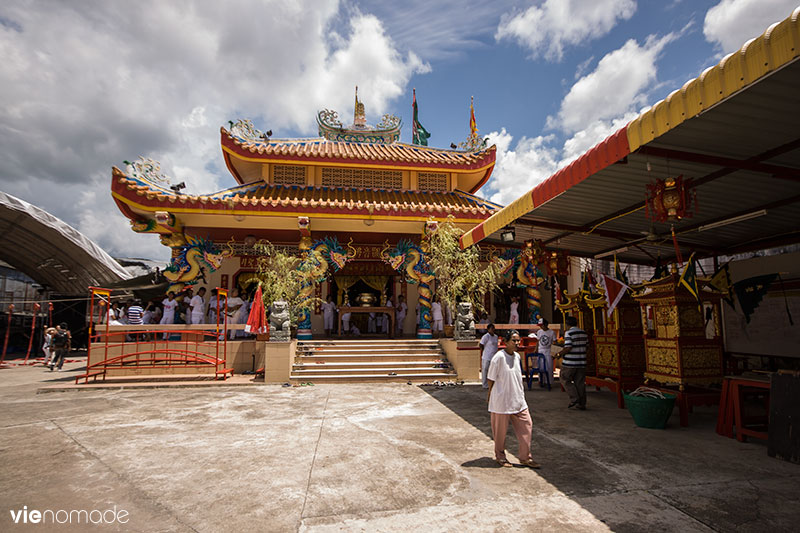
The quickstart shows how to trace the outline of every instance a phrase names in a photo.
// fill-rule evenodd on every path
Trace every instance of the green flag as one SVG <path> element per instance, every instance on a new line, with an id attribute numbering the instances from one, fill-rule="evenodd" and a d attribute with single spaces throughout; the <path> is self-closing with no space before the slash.
<path id="1" fill-rule="evenodd" d="M 733 287 L 739 301 L 740 306 L 745 316 L 747 324 L 749 323 L 751 316 L 767 292 L 771 283 L 775 280 L 778 274 L 770 274 L 746 279 L 735 283 Z"/>
<path id="2" fill-rule="evenodd" d="M 734 309 L 733 286 L 730 276 L 728 262 L 726 264 L 720 267 L 713 275 L 708 285 L 715 289 L 723 295 L 723 299 Z"/>
<path id="3" fill-rule="evenodd" d="M 412 106 L 413 110 L 412 133 L 412 143 L 414 144 L 426 146 L 428 145 L 428 139 L 431 135 L 420 123 L 418 119 L 418 108 L 414 89 L 413 94 L 413 104 Z"/>
<path id="4" fill-rule="evenodd" d="M 696 298 L 698 302 L 700 301 L 696 275 L 696 268 L 695 266 L 694 253 L 690 257 L 688 262 L 680 279 L 680 283 Z"/>

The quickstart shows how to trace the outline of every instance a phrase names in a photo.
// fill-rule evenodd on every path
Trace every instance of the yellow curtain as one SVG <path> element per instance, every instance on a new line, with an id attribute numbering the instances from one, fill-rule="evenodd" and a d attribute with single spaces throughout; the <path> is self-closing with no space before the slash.
<path id="1" fill-rule="evenodd" d="M 387 283 L 389 280 L 389 276 L 368 275 L 358 276 L 343 276 L 337 275 L 335 279 L 338 288 L 337 305 L 343 305 L 344 299 L 347 292 L 354 284 L 361 280 L 371 288 L 379 291 L 382 297 Z M 355 302 L 351 302 L 353 305 Z"/>
<path id="2" fill-rule="evenodd" d="M 338 289 L 337 301 L 337 305 L 341 306 L 344 302 L 345 296 L 349 288 L 357 282 L 359 281 L 360 277 L 358 276 L 340 276 L 336 275 L 335 279 Z"/>
<path id="3" fill-rule="evenodd" d="M 383 295 L 386 285 L 389 279 L 389 276 L 369 275 L 364 275 L 359 278 L 366 283 L 369 287 L 379 291 Z"/>

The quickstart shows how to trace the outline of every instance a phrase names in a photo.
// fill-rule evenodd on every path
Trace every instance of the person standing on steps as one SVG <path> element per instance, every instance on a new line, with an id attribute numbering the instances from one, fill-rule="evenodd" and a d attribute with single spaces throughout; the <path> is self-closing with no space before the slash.
<path id="1" fill-rule="evenodd" d="M 533 425 L 524 393 L 520 355 L 515 351 L 521 339 L 516 330 L 508 330 L 504 336 L 506 347 L 495 354 L 490 363 L 488 374 L 488 409 L 490 413 L 494 445 L 495 461 L 502 467 L 512 467 L 505 454 L 505 438 L 510 421 L 519 444 L 519 459 L 522 465 L 538 469 L 540 464 L 533 460 L 530 453 Z"/>

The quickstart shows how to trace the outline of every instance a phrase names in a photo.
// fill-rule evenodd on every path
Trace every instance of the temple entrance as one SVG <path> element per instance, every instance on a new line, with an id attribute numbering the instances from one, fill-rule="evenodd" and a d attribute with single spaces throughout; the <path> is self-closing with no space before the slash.
<path id="1" fill-rule="evenodd" d="M 334 300 L 337 306 L 370 307 L 376 307 L 384 305 L 394 297 L 394 286 L 395 276 L 383 275 L 334 275 L 331 284 L 331 292 L 334 296 Z M 388 318 L 381 314 L 369 313 L 351 313 L 350 324 L 355 326 L 361 334 L 381 334 L 384 330 L 383 321 L 387 321 L 388 328 Z"/>

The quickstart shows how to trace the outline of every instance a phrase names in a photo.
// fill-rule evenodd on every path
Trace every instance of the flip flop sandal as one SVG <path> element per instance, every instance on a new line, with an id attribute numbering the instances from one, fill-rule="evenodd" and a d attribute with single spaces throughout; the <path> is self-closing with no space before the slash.
<path id="1" fill-rule="evenodd" d="M 496 459 L 495 461 L 499 466 L 504 467 L 510 467 L 514 466 L 507 460 L 504 460 Z"/>

